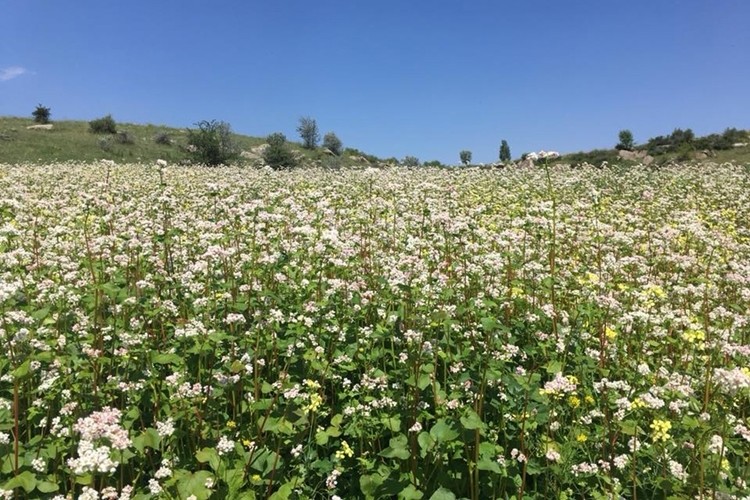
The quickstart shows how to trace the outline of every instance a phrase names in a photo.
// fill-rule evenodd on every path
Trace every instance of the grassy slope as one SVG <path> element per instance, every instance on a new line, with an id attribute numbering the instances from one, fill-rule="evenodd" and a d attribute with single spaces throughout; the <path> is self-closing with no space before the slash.
<path id="1" fill-rule="evenodd" d="M 35 124 L 31 118 L 0 117 L 0 163 L 49 163 L 65 161 L 81 161 L 88 162 L 103 159 L 109 159 L 121 162 L 153 162 L 157 159 L 164 159 L 171 163 L 176 163 L 188 157 L 186 150 L 187 140 L 187 130 L 163 126 L 128 124 L 122 123 L 117 125 L 118 132 L 126 132 L 136 139 L 134 144 L 120 144 L 115 136 L 91 134 L 87 121 L 55 121 L 53 130 L 27 130 L 27 126 Z M 585 160 L 596 165 L 606 160 L 612 163 L 633 163 L 620 160 L 615 149 L 565 155 L 559 161 L 569 163 L 577 163 Z M 741 163 L 750 163 L 750 146 L 717 152 L 709 161 L 720 162 L 735 161 Z M 297 143 L 290 143 L 291 147 L 305 155 L 308 162 L 316 161 L 322 163 L 331 162 L 321 151 L 305 151 Z M 264 138 L 235 135 L 235 140 L 242 150 L 248 150 L 265 142 Z M 159 133 L 167 133 L 174 142 L 170 145 L 157 144 L 153 139 Z M 345 156 L 336 160 L 338 165 L 345 166 L 360 163 Z M 657 163 L 667 163 L 674 154 L 667 153 L 656 157 Z"/>
<path id="2" fill-rule="evenodd" d="M 48 163 L 68 161 L 82 161 L 86 162 L 104 159 L 109 159 L 121 162 L 153 162 L 157 159 L 164 159 L 171 163 L 176 163 L 187 158 L 187 130 L 164 126 L 117 123 L 117 132 L 126 132 L 135 139 L 133 144 L 122 144 L 117 141 L 117 137 L 109 134 L 94 134 L 89 132 L 88 121 L 53 121 L 53 130 L 28 130 L 27 126 L 34 125 L 32 118 L 0 117 L 0 163 Z M 265 139 L 235 134 L 234 139 L 241 150 L 247 150 L 264 143 Z M 306 155 L 309 160 L 322 159 L 326 156 L 320 151 L 304 151 L 297 143 L 289 143 L 293 150 L 299 151 Z M 171 145 L 157 144 L 154 139 L 156 134 L 167 133 L 173 141 Z"/>

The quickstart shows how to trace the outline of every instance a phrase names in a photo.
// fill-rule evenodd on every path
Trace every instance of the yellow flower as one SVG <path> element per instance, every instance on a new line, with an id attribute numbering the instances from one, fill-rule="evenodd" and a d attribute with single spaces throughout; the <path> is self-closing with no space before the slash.
<path id="1" fill-rule="evenodd" d="M 705 341 L 705 333 L 702 331 L 689 329 L 682 334 L 682 338 L 689 343 L 693 343 Z"/>
<path id="2" fill-rule="evenodd" d="M 591 404 L 595 403 L 595 399 L 590 395 L 586 395 L 584 398 L 584 400 L 587 404 Z"/>
<path id="3" fill-rule="evenodd" d="M 632 410 L 645 407 L 646 403 L 640 398 L 635 398 L 630 404 L 630 409 Z"/>
<path id="4" fill-rule="evenodd" d="M 310 396 L 309 404 L 304 407 L 304 411 L 316 412 L 322 404 L 323 400 L 319 394 L 316 393 L 311 395 Z"/>
<path id="5" fill-rule="evenodd" d="M 235 421 L 231 420 L 227 422 L 227 426 L 229 429 L 233 429 L 236 428 L 237 425 Z"/>
<path id="6" fill-rule="evenodd" d="M 346 441 L 342 441 L 340 450 L 336 451 L 335 457 L 340 460 L 344 458 L 348 458 L 353 457 L 354 453 L 352 449 Z"/>
<path id="7" fill-rule="evenodd" d="M 612 341 L 616 338 L 618 334 L 617 331 L 616 331 L 609 327 L 606 327 L 605 332 L 605 334 L 608 340 Z"/>
<path id="8" fill-rule="evenodd" d="M 586 434 L 585 433 L 581 433 L 576 436 L 576 441 L 580 443 L 582 443 L 586 442 L 588 438 Z"/>
<path id="9" fill-rule="evenodd" d="M 251 480 L 254 482 L 260 482 L 262 478 L 261 477 L 260 475 L 256 474 L 255 474 L 251 476 Z"/>
<path id="10" fill-rule="evenodd" d="M 670 438 L 669 431 L 671 428 L 671 424 L 669 421 L 657 419 L 654 419 L 650 426 L 652 430 L 652 440 L 665 442 Z"/>
<path id="11" fill-rule="evenodd" d="M 576 408 L 580 405 L 581 401 L 580 400 L 577 396 L 573 395 L 571 395 L 568 400 L 569 403 L 571 407 Z"/>

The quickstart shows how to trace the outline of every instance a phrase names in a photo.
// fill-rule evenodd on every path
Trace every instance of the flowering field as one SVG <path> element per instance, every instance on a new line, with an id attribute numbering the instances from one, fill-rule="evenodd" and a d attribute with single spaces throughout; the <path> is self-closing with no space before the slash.
<path id="1" fill-rule="evenodd" d="M 46 167 L 0 165 L 0 455 L 0 498 L 169 498 L 173 499 L 332 498 L 626 498 L 747 497 L 750 467 L 750 169 L 733 165 L 644 169 L 427 170 L 267 172 L 140 165 L 64 164 Z"/>

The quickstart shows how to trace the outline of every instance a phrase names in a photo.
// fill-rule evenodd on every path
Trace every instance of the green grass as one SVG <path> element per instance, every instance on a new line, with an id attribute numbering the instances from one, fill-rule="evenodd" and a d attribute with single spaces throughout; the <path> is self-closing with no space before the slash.
<path id="1" fill-rule="evenodd" d="M 28 126 L 35 124 L 32 118 L 0 117 L 0 162 L 9 164 L 26 163 L 48 164 L 69 161 L 89 162 L 105 159 L 121 162 L 147 163 L 162 159 L 174 164 L 190 158 L 187 148 L 187 129 L 148 124 L 144 125 L 124 123 L 117 123 L 117 133 L 126 133 L 134 139 L 132 144 L 124 144 L 118 141 L 118 135 L 90 133 L 87 121 L 53 121 L 53 130 L 28 130 Z M 320 150 L 312 151 L 303 150 L 298 143 L 290 142 L 290 147 L 304 155 L 304 161 L 324 166 L 350 166 L 356 162 L 349 157 L 331 158 Z M 265 138 L 234 134 L 234 139 L 240 150 L 247 151 L 266 142 Z M 154 140 L 158 134 L 166 134 L 171 138 L 172 144 L 159 144 Z M 240 158 L 239 163 L 253 163 Z"/>

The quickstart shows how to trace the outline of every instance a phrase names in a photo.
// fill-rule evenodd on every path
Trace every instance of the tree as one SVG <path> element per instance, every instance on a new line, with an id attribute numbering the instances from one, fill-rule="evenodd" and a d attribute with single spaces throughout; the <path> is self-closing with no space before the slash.
<path id="1" fill-rule="evenodd" d="M 460 160 L 462 164 L 467 165 L 471 163 L 472 156 L 472 152 L 467 150 L 462 150 L 459 155 L 460 156 Z"/>
<path id="2" fill-rule="evenodd" d="M 45 107 L 40 104 L 38 104 L 36 108 L 32 113 L 35 122 L 41 124 L 49 124 L 50 120 L 51 111 L 49 107 Z"/>
<path id="3" fill-rule="evenodd" d="M 275 169 L 287 169 L 294 168 L 297 164 L 294 155 L 287 145 L 285 135 L 281 133 L 273 133 L 266 138 L 268 146 L 263 153 L 263 158 L 266 164 Z"/>
<path id="4" fill-rule="evenodd" d="M 626 150 L 631 151 L 635 148 L 633 135 L 630 130 L 625 129 L 620 131 L 618 135 L 619 141 L 615 148 L 619 150 Z"/>
<path id="5" fill-rule="evenodd" d="M 402 164 L 405 166 L 410 167 L 417 167 L 420 165 L 420 161 L 417 157 L 408 155 L 402 160 Z"/>
<path id="6" fill-rule="evenodd" d="M 299 121 L 299 125 L 296 129 L 303 141 L 303 147 L 307 149 L 315 149 L 320 138 L 317 125 L 315 120 L 309 117 L 301 117 Z"/>
<path id="7" fill-rule="evenodd" d="M 500 161 L 505 162 L 510 161 L 511 159 L 511 154 L 509 146 L 507 141 L 503 139 L 501 142 L 501 144 L 499 152 L 499 157 Z"/>
<path id="8" fill-rule="evenodd" d="M 341 154 L 342 146 L 342 141 L 333 132 L 329 132 L 324 135 L 323 141 L 323 147 L 331 151 L 334 155 L 338 156 Z"/>
<path id="9" fill-rule="evenodd" d="M 238 156 L 238 148 L 234 143 L 231 136 L 231 127 L 227 122 L 212 120 L 210 121 L 204 120 L 194 124 L 199 128 L 196 130 L 188 130 L 188 143 L 191 147 L 192 156 L 196 162 L 210 166 L 214 166 L 225 164 L 234 159 Z"/>

